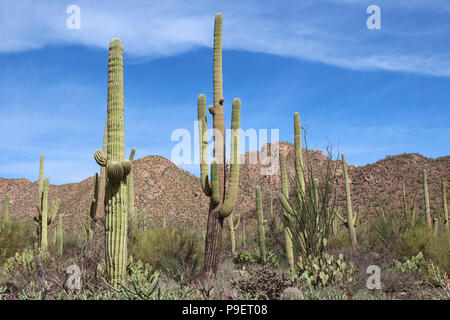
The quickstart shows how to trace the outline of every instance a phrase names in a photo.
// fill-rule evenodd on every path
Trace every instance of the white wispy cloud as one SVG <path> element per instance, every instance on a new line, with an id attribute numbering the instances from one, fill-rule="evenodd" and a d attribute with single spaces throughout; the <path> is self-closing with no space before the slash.
<path id="1" fill-rule="evenodd" d="M 450 77 L 450 51 L 448 46 L 438 45 L 449 41 L 449 26 L 446 13 L 450 10 L 448 1 L 423 1 L 419 0 L 377 1 L 382 10 L 382 30 L 369 30 L 364 26 L 368 16 L 364 9 L 372 2 L 355 0 L 273 1 L 229 1 L 225 2 L 197 0 L 187 2 L 182 0 L 160 1 L 129 1 L 125 2 L 97 1 L 29 1 L 12 2 L 4 0 L 1 5 L 0 18 L 0 33 L 2 37 L 0 52 L 14 52 L 39 48 L 48 45 L 80 44 L 93 47 L 106 48 L 111 38 L 120 37 L 128 54 L 136 56 L 151 58 L 177 54 L 199 47 L 212 45 L 212 30 L 214 13 L 221 11 L 224 16 L 224 48 L 261 52 L 310 60 L 353 69 L 376 69 L 427 74 Z M 81 9 L 81 30 L 67 30 L 66 25 L 66 7 L 76 3 Z"/>

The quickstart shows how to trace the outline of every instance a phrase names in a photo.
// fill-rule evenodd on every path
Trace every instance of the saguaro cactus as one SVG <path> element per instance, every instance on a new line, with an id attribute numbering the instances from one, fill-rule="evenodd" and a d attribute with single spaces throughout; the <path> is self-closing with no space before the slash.
<path id="1" fill-rule="evenodd" d="M 236 223 L 234 223 L 234 217 L 233 213 L 229 216 L 228 221 L 228 226 L 230 231 L 231 249 L 231 257 L 233 258 L 235 254 L 236 246 L 236 239 L 235 232 L 239 226 L 241 216 L 239 215 L 237 219 Z"/>
<path id="2" fill-rule="evenodd" d="M 429 201 L 428 187 L 427 182 L 427 171 L 423 169 L 424 197 L 425 212 L 426 222 L 427 224 L 429 229 L 432 230 L 433 230 L 433 222 L 431 217 L 431 213 Z"/>
<path id="3" fill-rule="evenodd" d="M 60 203 L 59 199 L 53 203 L 49 213 L 48 206 L 49 180 L 48 177 L 44 180 L 43 189 L 41 200 L 41 206 L 37 205 L 38 211 L 38 215 L 34 216 L 34 220 L 37 225 L 38 238 L 39 238 L 41 250 L 44 252 L 47 251 L 48 245 L 47 233 L 48 227 L 54 220 L 58 211 Z"/>
<path id="4" fill-rule="evenodd" d="M 223 227 L 223 220 L 231 214 L 234 208 L 237 196 L 239 176 L 239 138 L 241 101 L 237 98 L 233 100 L 232 106 L 231 139 L 231 157 L 230 178 L 227 189 L 226 187 L 225 154 L 225 144 L 224 103 L 222 77 L 222 29 L 223 19 L 220 13 L 215 16 L 214 35 L 213 83 L 214 91 L 214 104 L 208 108 L 213 117 L 214 158 L 211 163 L 211 182 L 209 182 L 208 175 L 209 168 L 206 108 L 206 98 L 204 94 L 198 96 L 198 119 L 200 142 L 200 161 L 201 183 L 203 191 L 210 199 L 205 246 L 204 272 L 216 272 L 219 260 Z"/>
<path id="5" fill-rule="evenodd" d="M 351 245 L 354 250 L 357 250 L 357 241 L 355 229 L 355 226 L 359 218 L 360 209 L 355 216 L 353 215 L 351 199 L 348 174 L 347 168 L 347 164 L 345 160 L 345 156 L 346 155 L 342 154 L 342 161 L 344 174 L 345 184 L 346 197 L 347 211 L 347 217 L 346 219 L 341 216 L 337 213 L 336 213 L 339 218 L 349 230 L 349 234 L 351 242 Z"/>
<path id="6" fill-rule="evenodd" d="M 123 47 L 120 39 L 115 38 L 110 41 L 109 50 L 108 76 L 107 127 L 107 153 L 97 149 L 94 155 L 96 162 L 101 166 L 106 168 L 105 209 L 105 251 L 106 273 L 109 281 L 113 286 L 117 286 L 125 272 L 127 260 L 127 231 L 128 227 L 127 204 L 127 180 L 126 178 L 131 171 L 132 165 L 131 161 L 125 159 L 124 126 L 124 98 L 123 75 Z"/>
<path id="7" fill-rule="evenodd" d="M 62 256 L 63 252 L 63 236 L 62 219 L 62 215 L 60 214 L 58 214 L 57 230 L 56 243 L 57 252 L 59 256 Z"/>
<path id="8" fill-rule="evenodd" d="M 9 196 L 7 195 L 5 195 L 4 202 L 3 201 L 2 217 L 1 221 L 0 228 L 1 229 L 5 228 L 8 224 L 9 222 Z"/>
<path id="9" fill-rule="evenodd" d="M 49 180 L 48 176 L 44 182 L 44 157 L 42 154 L 40 157 L 39 182 L 39 202 L 37 206 L 38 214 L 33 218 L 37 226 L 37 232 L 38 242 L 43 252 L 47 251 L 48 244 L 47 235 L 47 226 L 51 224 L 54 220 L 58 211 L 60 203 L 59 199 L 53 203 L 49 213 L 48 206 Z"/>
<path id="10" fill-rule="evenodd" d="M 292 234 L 288 224 L 284 223 L 285 248 L 288 264 L 290 268 L 294 268 L 294 259 L 292 239 Z M 284 154 L 283 152 L 280 152 L 279 161 L 280 161 L 281 179 L 281 186 L 282 190 L 281 191 L 284 196 L 287 200 L 289 199 L 288 180 L 287 175 L 286 164 Z M 282 215 L 283 213 L 283 218 L 288 220 L 291 218 L 287 212 L 283 207 Z"/>
<path id="11" fill-rule="evenodd" d="M 444 230 L 449 230 L 448 211 L 447 203 L 446 188 L 446 182 L 444 177 L 441 177 L 441 181 L 442 199 L 443 206 L 444 222 Z"/>
<path id="12" fill-rule="evenodd" d="M 256 189 L 256 203 L 258 218 L 258 234 L 260 251 L 260 255 L 263 262 L 266 262 L 266 257 L 265 238 L 264 219 L 262 205 L 261 195 L 261 191 L 259 186 L 257 186 Z"/>

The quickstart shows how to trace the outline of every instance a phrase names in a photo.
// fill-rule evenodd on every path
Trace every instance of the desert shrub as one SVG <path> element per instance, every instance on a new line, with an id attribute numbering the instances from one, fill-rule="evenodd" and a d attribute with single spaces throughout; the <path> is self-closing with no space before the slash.
<path id="1" fill-rule="evenodd" d="M 277 257 L 273 251 L 266 251 L 266 261 L 264 262 L 261 256 L 259 249 L 254 249 L 249 251 L 240 251 L 236 253 L 233 259 L 233 263 L 237 265 L 248 265 L 257 264 L 264 265 L 262 264 L 270 265 L 275 267 L 279 267 L 279 261 Z"/>
<path id="2" fill-rule="evenodd" d="M 310 256 L 306 258 L 300 256 L 295 267 L 295 272 L 299 280 L 314 288 L 327 286 L 337 284 L 341 284 L 353 281 L 354 265 L 350 260 L 348 263 L 342 253 L 336 258 L 332 255 L 326 253 L 321 256 L 314 257 Z"/>
<path id="3" fill-rule="evenodd" d="M 294 280 L 284 272 L 275 270 L 269 266 L 256 266 L 253 268 L 249 269 L 247 274 L 237 279 L 231 280 L 231 285 L 240 291 L 240 293 L 248 296 L 254 299 L 279 299 L 281 294 L 285 289 L 294 286 Z"/>
<path id="4" fill-rule="evenodd" d="M 431 260 L 438 266 L 440 267 L 443 272 L 450 273 L 450 233 L 446 232 L 440 232 L 436 235 L 433 235 L 433 232 L 427 228 L 427 227 L 424 223 L 409 229 L 399 236 L 396 247 L 397 254 L 401 257 L 408 257 L 415 256 L 422 252 L 423 256 L 426 261 Z"/>
<path id="5" fill-rule="evenodd" d="M 430 275 L 426 277 L 427 283 L 432 287 L 431 294 L 432 298 L 438 300 L 450 300 L 450 281 L 447 273 L 443 273 L 438 266 L 436 266 L 431 262 L 428 266 L 428 272 Z"/>
<path id="6" fill-rule="evenodd" d="M 20 252 L 24 249 L 28 247 L 32 247 L 35 240 L 36 242 L 33 228 L 29 225 L 20 220 L 16 219 L 12 219 L 9 223 L 5 228 L 0 229 L 0 264 L 3 264 L 9 257 L 13 257 L 17 252 Z"/>
<path id="7" fill-rule="evenodd" d="M 380 250 L 384 248 L 392 250 L 396 249 L 398 242 L 397 240 L 406 232 L 422 224 L 421 221 L 411 214 L 406 216 L 391 201 L 378 205 L 374 210 L 374 217 L 371 222 L 369 231 L 374 237 L 372 239 L 372 243 L 375 248 Z"/>
<path id="8" fill-rule="evenodd" d="M 81 234 L 77 232 L 73 232 L 67 233 L 63 232 L 63 240 L 64 252 L 68 255 L 72 255 L 76 252 L 83 248 L 86 244 L 86 241 Z"/>
<path id="9" fill-rule="evenodd" d="M 333 170 L 332 161 L 332 154 L 329 148 L 325 169 L 315 175 L 313 171 L 313 163 L 309 156 L 305 157 L 304 168 L 301 168 L 302 172 L 297 172 L 295 177 L 291 178 L 290 184 L 293 190 L 293 200 L 291 201 L 295 206 L 290 205 L 290 215 L 283 217 L 283 224 L 292 231 L 292 243 L 297 255 L 306 258 L 309 256 L 321 256 L 325 251 L 328 240 L 332 232 L 333 220 L 335 219 L 336 201 L 336 192 L 333 185 L 336 175 L 336 166 Z M 298 176 L 302 173 L 305 178 L 305 192 L 301 187 Z"/>
<path id="10" fill-rule="evenodd" d="M 185 276 L 196 277 L 200 270 L 203 253 L 203 240 L 200 234 L 194 230 L 189 230 L 178 228 L 165 229 L 161 227 L 147 229 L 133 241 L 129 244 L 130 251 L 136 259 L 148 264 L 167 275 L 177 280 Z"/>

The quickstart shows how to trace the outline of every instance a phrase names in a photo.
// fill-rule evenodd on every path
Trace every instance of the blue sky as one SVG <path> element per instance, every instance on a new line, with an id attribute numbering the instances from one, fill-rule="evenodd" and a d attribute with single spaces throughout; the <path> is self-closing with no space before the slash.
<path id="1" fill-rule="evenodd" d="M 133 146 L 137 149 L 136 158 L 159 154 L 170 159 L 172 149 L 177 143 L 169 139 L 175 129 L 184 128 L 193 133 L 198 93 L 205 93 L 209 104 L 212 98 L 212 43 L 214 16 L 217 11 L 224 15 L 224 44 L 223 61 L 226 126 L 230 125 L 231 102 L 235 96 L 242 100 L 241 125 L 243 129 L 280 129 L 280 140 L 293 142 L 293 113 L 297 111 L 308 130 L 308 147 L 322 149 L 330 143 L 344 153 L 349 164 L 362 165 L 374 162 L 386 156 L 408 152 L 417 152 L 429 157 L 448 156 L 450 133 L 450 1 L 390 0 L 218 1 L 126 1 L 12 1 L 0 0 L 0 113 L 0 177 L 38 179 L 39 154 L 45 154 L 45 173 L 53 184 L 78 182 L 99 170 L 92 153 L 101 147 L 106 110 L 108 43 L 114 37 L 120 37 L 124 45 L 125 115 L 126 154 Z M 370 30 L 366 27 L 367 7 L 372 4 L 381 7 L 381 30 Z M 81 30 L 66 29 L 67 7 L 74 4 L 81 8 Z M 180 165 L 194 174 L 198 174 L 198 165 Z"/>

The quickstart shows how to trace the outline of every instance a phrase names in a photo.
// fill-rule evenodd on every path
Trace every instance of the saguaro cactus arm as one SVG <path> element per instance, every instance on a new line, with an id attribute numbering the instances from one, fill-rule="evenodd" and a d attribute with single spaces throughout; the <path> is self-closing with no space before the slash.
<path id="1" fill-rule="evenodd" d="M 198 118 L 199 134 L 200 156 L 200 164 L 201 184 L 203 192 L 208 196 L 211 196 L 211 190 L 208 179 L 209 164 L 208 155 L 208 145 L 207 128 L 206 105 L 206 95 L 202 94 L 198 96 Z"/>
<path id="2" fill-rule="evenodd" d="M 230 179 L 228 188 L 226 193 L 226 197 L 220 212 L 221 216 L 225 218 L 229 216 L 233 210 L 235 205 L 237 196 L 239 179 L 240 164 L 239 163 L 239 148 L 240 126 L 240 119 L 241 103 L 240 99 L 236 98 L 233 102 L 232 107 L 232 122 L 231 127 L 232 131 L 231 138 L 231 156 Z"/>

